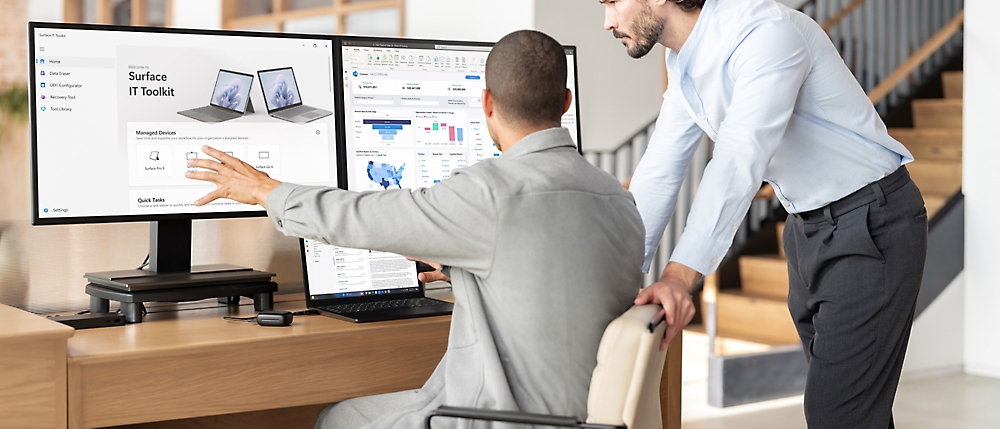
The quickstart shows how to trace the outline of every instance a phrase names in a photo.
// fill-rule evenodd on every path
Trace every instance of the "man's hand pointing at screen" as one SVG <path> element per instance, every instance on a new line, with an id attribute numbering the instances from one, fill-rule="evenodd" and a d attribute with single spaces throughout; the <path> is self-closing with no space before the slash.
<path id="1" fill-rule="evenodd" d="M 194 203 L 198 206 L 202 206 L 221 198 L 228 199 L 247 204 L 258 205 L 266 208 L 267 197 L 272 190 L 282 183 L 269 177 L 267 174 L 255 169 L 246 163 L 209 146 L 203 146 L 202 151 L 213 159 L 196 159 L 188 160 L 188 166 L 204 169 L 209 171 L 188 172 L 184 175 L 188 178 L 209 182 L 216 184 L 217 189 L 201 198 Z"/>

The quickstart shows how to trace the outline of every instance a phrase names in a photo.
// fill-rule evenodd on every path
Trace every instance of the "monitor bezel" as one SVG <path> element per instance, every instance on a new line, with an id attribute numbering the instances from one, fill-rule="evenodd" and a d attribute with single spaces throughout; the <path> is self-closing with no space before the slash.
<path id="1" fill-rule="evenodd" d="M 295 90 L 300 101 L 298 103 L 292 104 L 271 110 L 267 98 L 264 98 L 265 109 L 267 110 L 268 114 L 273 114 L 284 110 L 303 105 L 303 99 L 297 85 L 297 79 L 295 76 L 294 68 L 290 66 L 286 67 L 283 67 L 257 71 L 257 77 L 261 90 L 262 94 L 266 94 L 261 74 L 271 72 L 283 70 L 288 70 L 291 72 L 293 79 L 293 85 L 295 85 Z"/>
<path id="2" fill-rule="evenodd" d="M 250 90 L 248 93 L 246 103 L 243 104 L 243 110 L 231 109 L 224 107 L 214 103 L 215 99 L 215 88 L 217 88 L 222 73 L 227 73 L 235 75 L 250 77 L 251 81 L 250 86 L 252 92 L 252 83 L 254 79 L 254 75 L 225 69 L 219 69 L 217 76 L 217 80 L 213 88 L 212 96 L 209 105 L 237 113 L 245 114 L 247 107 L 250 103 Z"/>
<path id="3" fill-rule="evenodd" d="M 38 173 L 36 99 L 37 95 L 35 41 L 34 36 L 37 29 L 107 31 L 225 36 L 300 39 L 328 41 L 333 55 L 338 50 L 336 40 L 339 36 L 310 34 L 261 32 L 246 31 L 151 27 L 45 22 L 30 21 L 27 26 L 28 36 L 29 82 L 29 120 L 31 139 L 31 168 L 32 204 L 31 223 L 36 226 L 51 225 L 66 225 L 189 220 L 221 219 L 266 217 L 267 213 L 265 209 L 220 212 L 160 214 L 57 217 L 53 218 L 41 218 L 38 197 Z M 334 88 L 335 107 L 338 93 L 342 93 L 341 88 Z M 338 186 L 343 182 L 339 170 L 337 181 Z M 337 169 L 341 163 L 338 155 Z M 341 140 L 338 132 L 337 141 Z"/>

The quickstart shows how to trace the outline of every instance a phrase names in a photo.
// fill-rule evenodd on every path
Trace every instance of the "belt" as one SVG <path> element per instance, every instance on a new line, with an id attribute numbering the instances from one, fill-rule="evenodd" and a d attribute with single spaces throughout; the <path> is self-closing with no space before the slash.
<path id="1" fill-rule="evenodd" d="M 833 202 L 824 207 L 796 214 L 796 215 L 807 221 L 813 219 L 826 217 L 835 218 L 858 208 L 879 200 L 880 205 L 885 203 L 885 196 L 901 188 L 910 182 L 910 176 L 905 166 L 900 166 L 896 171 L 885 177 L 864 187 L 841 199 Z"/>

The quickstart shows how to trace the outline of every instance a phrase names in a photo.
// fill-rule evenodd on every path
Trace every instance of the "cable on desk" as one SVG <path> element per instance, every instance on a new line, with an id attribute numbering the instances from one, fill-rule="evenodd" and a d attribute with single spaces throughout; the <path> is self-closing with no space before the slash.
<path id="1" fill-rule="evenodd" d="M 226 320 L 233 321 L 249 322 L 251 323 L 256 322 L 256 316 L 252 317 L 241 318 L 239 317 L 230 317 L 228 316 L 223 318 Z"/>
<path id="2" fill-rule="evenodd" d="M 143 262 L 140 266 L 135 269 L 137 270 L 142 270 L 149 265 L 149 262 L 150 256 L 147 252 L 147 255 Z"/>
<path id="3" fill-rule="evenodd" d="M 294 316 L 303 316 L 314 315 L 318 315 L 321 313 L 317 310 L 313 309 L 309 309 L 305 310 L 299 311 L 291 313 Z"/>

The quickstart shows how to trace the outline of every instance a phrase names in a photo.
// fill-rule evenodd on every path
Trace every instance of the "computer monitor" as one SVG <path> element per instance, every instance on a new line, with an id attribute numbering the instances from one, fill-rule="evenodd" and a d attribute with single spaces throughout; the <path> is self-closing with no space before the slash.
<path id="1" fill-rule="evenodd" d="M 333 40 L 331 36 L 110 26 L 31 22 L 29 28 L 33 213 L 33 225 L 51 225 L 151 221 L 151 267 L 154 272 L 190 271 L 191 220 L 266 216 L 264 209 L 223 199 L 198 208 L 193 203 L 216 186 L 186 178 L 188 159 L 205 157 L 200 147 L 211 145 L 284 182 L 338 186 L 337 129 L 333 116 L 306 123 L 291 123 L 270 117 L 261 107 L 255 112 L 252 105 L 265 106 L 260 87 L 254 82 L 257 71 L 294 66 L 297 87 L 311 104 L 333 111 L 335 104 L 335 77 L 332 70 Z M 194 108 L 210 113 L 217 108 L 235 116 L 224 122 L 194 120 L 178 113 Z"/>
<path id="2" fill-rule="evenodd" d="M 346 189 L 358 191 L 430 187 L 450 176 L 452 170 L 501 155 L 487 131 L 481 97 L 485 82 L 485 64 L 493 43 L 354 37 L 338 38 L 334 65 L 343 94 L 337 109 L 345 137 L 340 143 L 342 184 Z M 413 264 L 399 255 L 364 250 L 336 248 L 310 239 L 303 242 L 309 251 L 304 258 L 307 275 L 317 275 L 317 279 L 308 279 L 313 299 L 378 294 L 408 293 L 418 287 Z M 567 87 L 574 92 L 573 102 L 561 122 L 580 148 L 579 104 L 575 47 L 565 48 L 568 69 Z M 337 282 L 329 282 L 330 273 L 336 273 Z"/>

